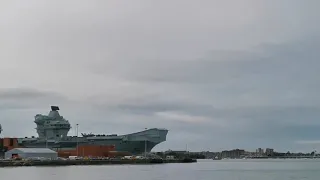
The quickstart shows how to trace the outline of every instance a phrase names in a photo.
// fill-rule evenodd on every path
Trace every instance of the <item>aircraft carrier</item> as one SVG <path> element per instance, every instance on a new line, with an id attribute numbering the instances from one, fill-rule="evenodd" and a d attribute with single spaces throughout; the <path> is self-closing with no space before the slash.
<path id="1" fill-rule="evenodd" d="M 103 135 L 87 134 L 81 133 L 81 136 L 68 136 L 68 132 L 70 131 L 71 127 L 69 121 L 59 114 L 59 106 L 51 106 L 51 110 L 48 115 L 36 114 L 34 122 L 36 124 L 36 128 L 38 137 L 24 138 L 17 138 L 19 147 L 36 148 L 48 148 L 59 151 L 60 150 L 64 150 L 73 149 L 81 145 L 114 145 L 116 150 L 120 152 L 129 152 L 133 154 L 141 154 L 146 152 L 150 152 L 156 145 L 162 142 L 166 141 L 166 138 L 168 131 L 167 129 L 162 129 L 156 128 L 146 129 L 142 131 L 129 134 L 121 135 L 114 134 L 108 135 Z M 1 125 L 0 127 L 0 133 L 1 131 Z"/>

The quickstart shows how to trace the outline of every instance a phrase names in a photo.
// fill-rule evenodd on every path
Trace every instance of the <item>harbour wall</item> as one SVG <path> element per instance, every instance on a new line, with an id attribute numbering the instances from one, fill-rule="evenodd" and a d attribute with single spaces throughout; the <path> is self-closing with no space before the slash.
<path id="1" fill-rule="evenodd" d="M 153 159 L 143 159 L 127 160 L 117 159 L 115 160 L 41 160 L 43 161 L 37 160 L 6 160 L 0 161 L 0 167 L 5 167 L 26 166 L 60 166 L 81 165 L 103 165 L 122 164 L 153 164 L 174 163 L 194 163 L 198 161 L 194 159 L 175 159 L 171 160 Z"/>

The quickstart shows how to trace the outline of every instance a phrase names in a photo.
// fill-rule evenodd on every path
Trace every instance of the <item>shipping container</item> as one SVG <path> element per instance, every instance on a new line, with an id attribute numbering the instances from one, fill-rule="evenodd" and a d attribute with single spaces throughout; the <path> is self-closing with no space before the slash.
<path id="1" fill-rule="evenodd" d="M 84 145 L 80 146 L 77 146 L 79 147 L 71 150 L 58 150 L 58 156 L 61 157 L 77 156 L 86 157 L 108 157 L 110 151 L 114 151 L 115 150 L 115 146 L 105 145 Z"/>

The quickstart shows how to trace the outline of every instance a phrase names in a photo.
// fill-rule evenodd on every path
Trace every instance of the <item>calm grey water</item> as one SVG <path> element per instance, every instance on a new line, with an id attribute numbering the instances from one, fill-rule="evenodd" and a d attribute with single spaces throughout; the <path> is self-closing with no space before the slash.
<path id="1" fill-rule="evenodd" d="M 185 164 L 172 164 L 150 165 L 118 165 L 96 166 L 76 166 L 54 167 L 26 167 L 4 168 L 0 168 L 0 179 L 11 179 L 20 180 L 18 179 L 47 180 L 125 180 L 208 180 L 320 180 L 320 160 L 226 160 L 222 161 L 204 160 L 199 160 L 199 163 Z"/>

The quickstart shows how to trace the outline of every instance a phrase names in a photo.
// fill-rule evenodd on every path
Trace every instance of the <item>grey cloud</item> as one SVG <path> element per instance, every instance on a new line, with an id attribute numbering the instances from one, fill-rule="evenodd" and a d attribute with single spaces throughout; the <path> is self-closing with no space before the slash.
<path id="1" fill-rule="evenodd" d="M 224 81 L 237 80 L 241 78 L 250 78 L 250 76 L 266 78 L 274 78 L 274 80 L 295 80 L 300 81 L 297 78 L 303 79 L 307 76 L 312 78 L 316 70 L 316 68 L 319 63 L 318 59 L 319 55 L 317 51 L 319 44 L 319 40 L 312 40 L 314 41 L 293 42 L 288 44 L 276 45 L 271 44 L 265 45 L 258 49 L 253 49 L 256 51 L 261 53 L 251 52 L 215 51 L 210 53 L 211 56 L 194 60 L 164 60 L 160 59 L 156 62 L 148 60 L 142 60 L 129 63 L 131 68 L 126 72 L 121 71 L 122 69 L 120 68 L 121 75 L 126 75 L 125 78 L 129 78 L 129 80 L 144 80 L 153 82 L 167 82 L 182 83 L 186 82 L 197 83 L 223 83 Z M 310 70 L 306 72 L 301 70 L 301 68 Z"/>
<path id="2" fill-rule="evenodd" d="M 128 76 L 123 76 L 130 80 L 149 84 L 158 88 L 167 87 L 160 95 L 120 103 L 114 107 L 129 113 L 147 114 L 151 115 L 157 112 L 169 112 L 173 111 L 186 112 L 191 115 L 209 118 L 228 125 L 222 128 L 211 122 L 210 128 L 206 128 L 207 124 L 203 123 L 201 129 L 188 129 L 188 131 L 200 133 L 205 136 L 223 136 L 227 139 L 234 136 L 240 140 L 248 137 L 277 146 L 283 141 L 292 142 L 300 138 L 306 139 L 313 138 L 315 128 L 310 127 L 318 125 L 319 109 L 319 98 L 318 91 L 320 87 L 317 78 L 317 68 L 320 64 L 318 60 L 319 56 L 317 49 L 319 41 L 315 39 L 276 45 L 263 45 L 254 53 L 245 52 L 234 55 L 232 51 L 228 54 L 229 58 L 213 59 L 200 59 L 193 62 L 187 61 L 173 62 L 173 66 L 169 61 L 159 61 L 155 64 L 137 63 L 142 66 L 133 66 Z M 175 98 L 183 93 L 192 97 L 184 99 Z M 168 125 L 180 131 L 187 127 L 182 125 L 180 129 L 172 124 Z M 225 57 L 217 51 L 212 53 L 213 56 Z M 154 77 L 162 78 L 161 82 Z M 306 131 L 311 133 L 302 133 Z"/>
<path id="3" fill-rule="evenodd" d="M 147 99 L 160 101 L 167 100 L 166 106 L 174 100 L 182 101 L 181 104 L 203 104 L 215 107 L 252 106 L 297 106 L 301 105 L 312 106 L 318 106 L 320 101 L 318 93 L 319 89 L 319 84 L 317 78 L 317 68 L 319 65 L 317 49 L 320 41 L 305 41 L 297 43 L 270 46 L 260 49 L 261 53 L 246 53 L 242 56 L 233 56 L 232 52 L 228 55 L 235 60 L 225 59 L 221 61 L 209 58 L 192 61 L 175 61 L 171 63 L 168 61 L 158 61 L 155 65 L 146 61 L 139 61 L 136 66 L 132 64 L 130 71 L 122 72 L 118 75 L 131 81 L 135 81 L 146 88 L 148 88 L 148 92 L 156 92 L 154 97 L 148 95 Z M 300 49 L 299 43 L 303 46 Z M 136 99 L 140 103 L 141 99 Z"/>
<path id="4" fill-rule="evenodd" d="M 3 99 L 29 99 L 46 97 L 51 96 L 58 96 L 57 94 L 48 92 L 39 91 L 34 89 L 22 88 L 10 88 L 8 89 L 0 89 L 0 98 Z"/>
<path id="5" fill-rule="evenodd" d="M 52 103 L 62 103 L 68 99 L 59 94 L 54 92 L 50 92 L 42 91 L 34 89 L 26 88 L 9 88 L 7 89 L 0 89 L 0 109 L 1 111 L 5 110 L 16 109 L 28 109 L 39 108 L 41 109 L 44 105 L 48 106 Z"/>

